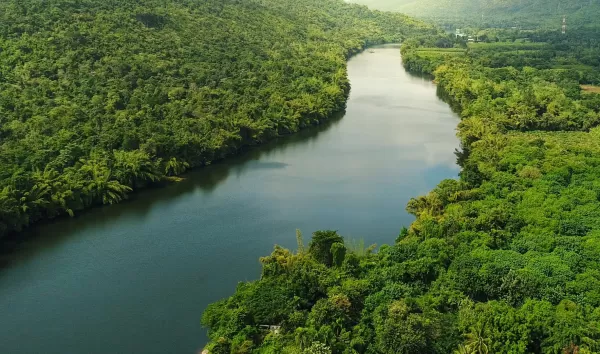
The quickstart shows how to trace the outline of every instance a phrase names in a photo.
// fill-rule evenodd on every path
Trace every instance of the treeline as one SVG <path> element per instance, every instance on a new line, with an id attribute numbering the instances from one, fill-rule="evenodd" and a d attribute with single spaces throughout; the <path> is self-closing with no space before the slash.
<path id="1" fill-rule="evenodd" d="M 568 1 L 554 0 L 352 0 L 354 2 L 378 9 L 400 12 L 433 21 L 452 30 L 469 26 L 478 26 L 482 28 L 501 28 L 522 27 L 531 29 L 540 27 L 560 29 L 563 15 L 567 15 L 569 27 L 588 27 L 597 26 L 597 19 L 600 14 L 600 2 L 596 0 L 572 0 Z"/>
<path id="2" fill-rule="evenodd" d="M 469 63 L 473 63 L 490 68 L 501 68 L 512 67 L 518 69 L 532 67 L 541 70 L 542 75 L 562 79 L 567 78 L 573 82 L 581 84 L 600 84 L 600 28 L 570 30 L 566 35 L 558 31 L 525 31 L 492 29 L 473 32 L 472 38 L 476 38 L 480 41 L 476 43 L 468 43 L 465 38 L 457 38 L 453 35 L 442 36 L 428 35 L 417 36 L 406 41 L 403 50 L 403 60 L 406 68 L 411 71 L 430 74 L 450 56 L 456 56 L 460 52 L 469 59 Z"/>
<path id="3" fill-rule="evenodd" d="M 133 190 L 182 173 L 189 168 L 205 165 L 254 144 L 322 122 L 334 112 L 343 109 L 349 88 L 345 59 L 370 44 L 399 40 L 416 33 L 437 31 L 430 26 L 402 15 L 371 11 L 362 6 L 345 4 L 342 0 L 176 0 L 109 0 L 105 1 L 83 0 L 7 0 L 0 2 L 0 238 L 39 220 L 74 213 L 92 205 L 118 203 Z"/>
<path id="4" fill-rule="evenodd" d="M 262 259 L 263 271 L 260 281 L 240 284 L 234 296 L 210 306 L 203 316 L 203 323 L 210 328 L 210 353 L 472 353 L 550 353 L 563 354 L 600 353 L 600 95 L 581 93 L 577 77 L 569 77 L 569 71 L 513 67 L 491 68 L 469 55 L 436 54 L 420 45 L 430 46 L 440 38 L 422 37 L 406 43 L 402 50 L 405 59 L 419 55 L 419 62 L 432 61 L 417 67 L 426 72 L 431 68 L 441 92 L 460 113 L 459 135 L 463 148 L 457 159 L 462 169 L 458 180 L 445 180 L 427 195 L 410 200 L 406 209 L 417 217 L 415 223 L 401 232 L 393 246 L 383 246 L 375 253 L 353 245 L 332 231 L 316 232 L 306 251 L 300 242 L 296 253 L 277 247 L 271 256 Z M 260 329 L 262 324 L 281 325 L 280 334 Z"/>

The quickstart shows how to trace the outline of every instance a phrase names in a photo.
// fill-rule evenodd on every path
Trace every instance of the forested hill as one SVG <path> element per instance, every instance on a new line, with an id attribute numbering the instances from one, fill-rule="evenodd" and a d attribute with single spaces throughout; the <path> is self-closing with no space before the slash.
<path id="1" fill-rule="evenodd" d="M 399 40 L 416 32 L 436 32 L 432 27 L 399 14 L 386 14 L 336 0 L 5 0 L 0 3 L 0 237 L 38 220 L 76 212 L 91 205 L 117 203 L 134 189 L 180 174 L 188 168 L 207 164 L 250 145 L 318 123 L 344 107 L 349 86 L 346 76 L 345 59 L 368 44 Z"/>
<path id="2" fill-rule="evenodd" d="M 486 27 L 533 27 L 560 28 L 562 21 L 562 16 L 567 15 L 569 25 L 574 27 L 593 26 L 598 26 L 597 18 L 600 14 L 600 1 L 594 0 L 449 0 L 349 0 L 353 2 L 366 5 L 373 8 L 390 11 L 396 11 L 424 18 L 432 19 L 439 23 L 446 24 L 464 25 Z"/>

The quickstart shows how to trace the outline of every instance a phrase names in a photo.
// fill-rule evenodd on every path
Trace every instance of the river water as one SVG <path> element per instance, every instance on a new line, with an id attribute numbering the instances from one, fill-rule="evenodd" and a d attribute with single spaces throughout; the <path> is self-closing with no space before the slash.
<path id="1" fill-rule="evenodd" d="M 302 229 L 307 243 L 313 230 L 335 229 L 348 239 L 364 239 L 366 244 L 393 243 L 401 227 L 409 225 L 414 219 L 403 210 L 409 198 L 427 193 L 442 179 L 456 177 L 458 172 L 453 152 L 459 146 L 454 132 L 459 119 L 436 95 L 436 87 L 426 79 L 410 76 L 402 67 L 398 46 L 385 46 L 354 56 L 347 64 L 352 88 L 344 117 L 188 174 L 185 181 L 166 188 L 146 191 L 119 205 L 93 210 L 73 219 L 65 219 L 30 230 L 33 235 L 17 252 L 2 260 L 0 275 L 0 353 L 84 354 L 131 353 L 195 353 L 206 343 L 206 334 L 200 324 L 201 313 L 208 304 L 233 293 L 237 282 L 256 279 L 260 273 L 259 257 L 270 253 L 274 244 L 295 248 L 295 228 Z"/>

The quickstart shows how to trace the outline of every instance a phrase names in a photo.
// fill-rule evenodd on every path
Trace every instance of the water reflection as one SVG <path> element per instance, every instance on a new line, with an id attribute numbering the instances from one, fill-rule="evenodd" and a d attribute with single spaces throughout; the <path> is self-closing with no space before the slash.
<path id="1" fill-rule="evenodd" d="M 62 218 L 30 228 L 23 233 L 22 239 L 6 241 L 14 244 L 1 247 L 0 249 L 12 251 L 0 254 L 0 270 L 10 267 L 12 261 L 26 262 L 30 257 L 35 257 L 37 252 L 57 246 L 66 240 L 90 229 L 104 228 L 126 217 L 130 219 L 143 219 L 157 204 L 163 204 L 187 194 L 198 191 L 207 196 L 211 194 L 216 188 L 233 174 L 238 178 L 249 170 L 258 169 L 276 169 L 285 168 L 288 164 L 280 162 L 261 161 L 261 159 L 269 156 L 274 153 L 279 153 L 298 145 L 306 144 L 317 139 L 320 134 L 337 125 L 344 116 L 345 112 L 339 112 L 326 121 L 319 125 L 307 128 L 296 134 L 281 137 L 262 145 L 246 148 L 241 154 L 216 162 L 211 165 L 191 171 L 183 176 L 183 180 L 165 187 L 150 188 L 131 195 L 129 199 L 117 205 L 103 206 L 80 212 L 75 218 Z M 17 246 L 13 245 L 18 242 Z"/>
<path id="2" fill-rule="evenodd" d="M 337 229 L 348 238 L 364 237 L 367 244 L 393 242 L 400 228 L 414 219 L 403 210 L 409 198 L 429 192 L 441 179 L 457 177 L 453 151 L 458 145 L 454 132 L 457 120 L 448 107 L 435 96 L 436 87 L 427 79 L 411 76 L 402 69 L 398 48 L 378 48 L 350 59 L 348 68 L 352 89 L 344 119 L 339 116 L 325 124 L 279 140 L 187 174 L 184 181 L 167 187 L 138 193 L 125 203 L 84 213 L 73 219 L 64 219 L 30 230 L 31 237 L 21 245 L 19 251 L 5 257 L 8 266 L 0 272 L 0 341 L 5 352 L 32 353 L 133 353 L 190 353 L 200 348 L 207 338 L 199 323 L 200 314 L 208 304 L 232 293 L 238 281 L 256 279 L 260 273 L 259 257 L 269 253 L 275 243 L 294 248 L 294 230 L 299 227 L 307 234 L 318 229 Z"/>
<path id="3" fill-rule="evenodd" d="M 248 149 L 243 153 L 215 163 L 205 168 L 194 171 L 183 177 L 187 180 L 179 184 L 188 187 L 189 183 L 203 191 L 208 192 L 212 191 L 233 172 L 238 178 L 249 169 L 273 167 L 277 165 L 280 169 L 285 164 L 281 163 L 267 162 L 256 162 L 262 159 L 267 158 L 274 153 L 279 153 L 298 145 L 308 144 L 316 140 L 320 134 L 337 125 L 344 116 L 346 112 L 340 112 L 331 117 L 330 119 L 317 126 L 310 127 L 295 134 L 278 138 L 266 144 Z M 175 193 L 186 193 L 187 189 L 182 189 Z"/>

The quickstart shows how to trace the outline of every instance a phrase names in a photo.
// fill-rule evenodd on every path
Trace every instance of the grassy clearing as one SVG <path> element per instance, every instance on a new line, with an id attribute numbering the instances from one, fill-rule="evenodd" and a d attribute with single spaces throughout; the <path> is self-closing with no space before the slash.
<path id="1" fill-rule="evenodd" d="M 593 93 L 600 94 L 600 86 L 586 85 L 581 85 L 581 89 L 585 92 L 589 93 Z"/>
<path id="2" fill-rule="evenodd" d="M 556 65 L 552 65 L 552 69 L 561 70 L 571 70 L 588 71 L 592 71 L 596 69 L 592 66 L 581 64 L 554 64 Z"/>
<path id="3" fill-rule="evenodd" d="M 538 50 L 543 48 L 548 45 L 545 43 L 517 42 L 499 42 L 483 43 L 468 43 L 468 47 L 475 50 L 484 49 L 482 50 L 490 49 L 502 51 L 523 50 Z"/>
<path id="4" fill-rule="evenodd" d="M 419 52 L 436 52 L 451 53 L 455 52 L 456 53 L 461 53 L 465 52 L 465 48 L 447 48 L 427 47 L 423 47 L 416 50 Z"/>
<path id="5" fill-rule="evenodd" d="M 462 56 L 466 53 L 465 49 L 461 48 L 420 48 L 416 51 L 420 57 L 429 58 L 441 57 L 448 56 Z"/>

